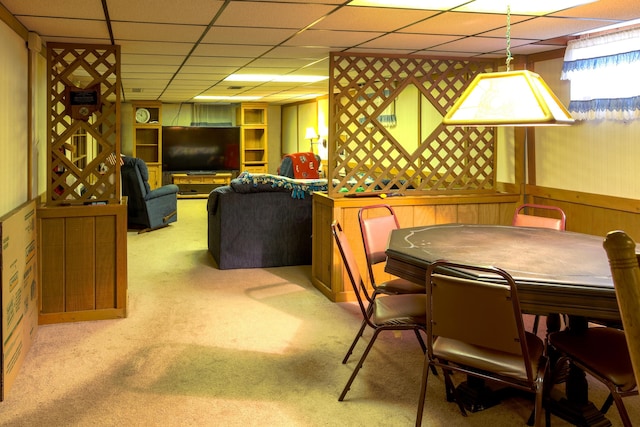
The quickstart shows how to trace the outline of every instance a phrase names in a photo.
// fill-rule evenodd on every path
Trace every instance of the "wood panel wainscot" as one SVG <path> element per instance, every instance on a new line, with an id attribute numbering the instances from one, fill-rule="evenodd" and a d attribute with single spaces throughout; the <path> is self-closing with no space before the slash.
<path id="1" fill-rule="evenodd" d="M 565 190 L 531 185 L 526 185 L 527 202 L 558 206 L 564 211 L 567 217 L 566 230 L 600 236 L 604 238 L 608 232 L 615 230 L 623 230 L 637 242 L 640 242 L 640 200 Z"/>
<path id="2" fill-rule="evenodd" d="M 384 203 L 393 207 L 402 227 L 451 223 L 488 224 L 511 225 L 514 211 L 521 198 L 518 194 L 491 193 L 472 195 L 451 195 L 390 197 L 383 200 L 378 197 L 344 198 L 332 198 L 323 193 L 313 193 L 313 239 L 312 284 L 333 302 L 354 301 L 355 297 L 330 230 L 331 223 L 335 220 L 339 221 L 355 252 L 358 266 L 364 280 L 368 282 L 367 267 L 359 224 L 358 215 L 359 207 Z M 384 265 L 379 265 L 381 277 L 390 277 L 384 270 Z"/>
<path id="3" fill-rule="evenodd" d="M 93 320 L 99 320 L 126 317 L 127 299 L 127 213 L 126 204 L 111 204 L 107 205 L 55 207 L 42 207 L 37 210 L 39 235 L 38 240 L 38 250 L 41 255 L 40 270 L 40 304 L 39 323 L 44 324 Z"/>

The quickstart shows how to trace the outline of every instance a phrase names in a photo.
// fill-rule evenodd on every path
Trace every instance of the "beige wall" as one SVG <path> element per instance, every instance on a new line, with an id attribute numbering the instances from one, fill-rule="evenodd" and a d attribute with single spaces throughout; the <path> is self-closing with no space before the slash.
<path id="1" fill-rule="evenodd" d="M 282 154 L 281 147 L 281 107 L 276 105 L 277 106 L 269 106 L 267 114 L 268 114 L 268 169 L 270 174 L 276 174 L 281 161 Z"/>
<path id="2" fill-rule="evenodd" d="M 35 183 L 33 187 L 33 197 L 46 193 L 47 187 L 47 177 L 46 168 L 48 157 L 47 123 L 48 118 L 47 103 L 47 95 L 48 91 L 46 86 L 48 70 L 47 69 L 47 61 L 44 55 L 40 54 L 33 54 L 35 71 L 34 91 L 33 98 L 34 102 L 33 143 L 34 150 L 33 155 L 34 162 L 32 166 L 34 172 L 33 177 Z"/>
<path id="3" fill-rule="evenodd" d="M 34 181 L 34 176 L 28 176 L 28 145 L 34 141 L 29 141 L 28 122 L 29 111 L 28 101 L 29 97 L 28 88 L 28 51 L 25 45 L 25 40 L 6 24 L 0 21 L 0 95 L 0 150 L 0 182 L 2 182 L 2 196 L 0 200 L 0 217 L 28 201 L 28 183 Z"/>
<path id="4" fill-rule="evenodd" d="M 328 104 L 320 101 L 310 100 L 311 101 L 286 105 L 282 107 L 282 153 L 286 154 L 298 152 L 306 152 L 311 150 L 311 144 L 309 139 L 305 138 L 307 127 L 313 127 L 317 133 L 322 131 L 321 126 L 327 127 L 325 119 L 327 115 Z M 313 145 L 313 152 L 319 154 L 317 145 Z M 314 138 L 313 142 L 318 142 L 318 138 Z"/>
<path id="5" fill-rule="evenodd" d="M 298 107 L 295 105 L 287 105 L 282 107 L 282 113 L 281 117 L 282 125 L 282 153 L 294 153 L 299 151 L 298 148 Z"/>

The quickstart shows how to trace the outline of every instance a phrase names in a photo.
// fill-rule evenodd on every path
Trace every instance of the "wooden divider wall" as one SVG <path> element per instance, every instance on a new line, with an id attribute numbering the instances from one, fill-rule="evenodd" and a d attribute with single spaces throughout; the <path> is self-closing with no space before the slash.
<path id="1" fill-rule="evenodd" d="M 100 45 L 57 43 L 47 44 L 48 94 L 47 192 L 45 204 L 37 209 L 39 268 L 39 324 L 126 317 L 127 297 L 127 206 L 121 194 L 120 177 L 120 47 L 115 45 Z"/>
<path id="2" fill-rule="evenodd" d="M 339 253 L 329 228 L 333 220 L 339 221 L 356 255 L 357 263 L 364 280 L 368 283 L 366 262 L 358 219 L 358 212 L 361 206 L 385 203 L 391 205 L 398 215 L 401 226 L 406 227 L 451 223 L 494 224 L 507 225 L 511 224 L 515 207 L 520 203 L 520 196 L 515 194 L 469 195 L 450 196 L 394 197 L 383 200 L 377 197 L 367 198 L 331 198 L 325 194 L 317 193 L 313 195 L 313 251 L 312 282 L 326 297 L 335 302 L 356 300 Z M 385 267 L 379 266 L 380 272 Z"/>
<path id="3" fill-rule="evenodd" d="M 38 246 L 43 255 L 40 262 L 41 281 L 39 323 L 43 324 L 89 320 L 96 320 L 126 317 L 127 299 L 127 209 L 125 204 L 109 205 L 55 207 L 51 208 L 44 207 L 38 208 Z"/>
<path id="4" fill-rule="evenodd" d="M 330 60 L 329 135 L 328 175 L 333 183 L 326 194 L 315 194 L 313 202 L 313 253 L 312 280 L 315 286 L 332 301 L 347 301 L 355 298 L 330 231 L 332 220 L 339 220 L 355 251 L 361 272 L 367 272 L 366 264 L 357 216 L 360 206 L 382 203 L 376 194 L 395 193 L 403 196 L 385 198 L 384 202 L 394 207 L 403 227 L 449 223 L 511 224 L 515 207 L 521 201 L 519 192 L 506 192 L 496 179 L 497 160 L 496 147 L 498 134 L 495 128 L 462 128 L 442 125 L 442 118 L 477 74 L 497 70 L 497 63 L 492 60 L 469 60 L 454 58 L 346 53 L 332 53 Z M 407 110 L 415 110 L 415 116 L 398 116 L 397 121 L 405 121 L 404 132 L 394 131 L 393 118 L 395 103 L 405 93 L 417 93 L 415 104 Z M 356 193 L 372 196 L 348 198 Z M 417 141 L 408 141 L 410 135 Z"/>

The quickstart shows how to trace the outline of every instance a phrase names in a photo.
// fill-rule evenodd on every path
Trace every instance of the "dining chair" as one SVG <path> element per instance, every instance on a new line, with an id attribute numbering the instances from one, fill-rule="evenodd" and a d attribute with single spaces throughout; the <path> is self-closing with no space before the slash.
<path id="1" fill-rule="evenodd" d="M 367 265 L 369 281 L 373 292 L 363 293 L 370 306 L 378 295 L 383 294 L 389 295 L 408 294 L 424 294 L 425 287 L 407 280 L 399 278 L 394 278 L 384 281 L 378 281 L 374 272 L 375 267 L 387 261 L 386 250 L 389 237 L 392 230 L 400 228 L 399 222 L 392 207 L 385 204 L 379 204 L 361 207 L 358 216 Z M 367 325 L 364 318 L 361 326 L 343 360 L 346 364 Z M 377 215 L 383 212 L 382 216 L 372 216 L 375 210 Z"/>
<path id="2" fill-rule="evenodd" d="M 636 380 L 636 384 L 640 384 L 640 322 L 638 322 L 638 313 L 640 313 L 640 256 L 637 252 L 637 246 L 632 238 L 622 231 L 616 230 L 608 233 L 603 243 L 609 262 L 617 300 L 624 330 L 627 341 Z"/>
<path id="3" fill-rule="evenodd" d="M 443 368 L 447 401 L 456 401 L 462 414 L 467 416 L 459 388 L 455 388 L 450 372 L 462 372 L 473 378 L 496 383 L 533 393 L 535 397 L 534 411 L 530 418 L 535 426 L 540 426 L 542 417 L 544 379 L 548 368 L 544 342 L 534 334 L 525 331 L 515 282 L 507 272 L 499 268 L 460 264 L 437 260 L 427 268 L 426 283 L 428 300 L 427 315 L 427 353 L 425 357 L 416 422 L 416 426 L 421 426 L 430 366 Z M 452 268 L 458 270 L 462 269 L 470 273 L 466 278 L 443 273 Z M 472 278 L 474 273 L 483 280 Z"/>
<path id="4" fill-rule="evenodd" d="M 589 374 L 607 386 L 610 393 L 599 412 L 606 413 L 614 401 L 624 426 L 632 426 L 631 422 L 621 397 L 638 394 L 638 384 L 640 380 L 640 325 L 638 321 L 640 309 L 640 269 L 636 252 L 636 244 L 625 232 L 617 230 L 608 233 L 603 243 L 609 262 L 621 317 L 623 330 L 611 327 L 592 327 L 578 333 L 568 330 L 553 333 L 548 335 L 549 345 L 561 354 L 553 372 L 562 372 L 562 365 L 570 363 Z"/>
<path id="5" fill-rule="evenodd" d="M 559 207 L 547 205 L 525 203 L 516 208 L 512 222 L 512 226 L 522 226 L 529 227 L 548 228 L 563 231 L 566 229 L 566 216 L 563 210 Z M 536 215 L 529 213 L 532 209 L 534 211 L 546 212 L 552 216 L 548 216 Z"/>
<path id="6" fill-rule="evenodd" d="M 512 222 L 513 226 L 531 227 L 555 229 L 555 230 L 564 231 L 566 227 L 566 216 L 563 210 L 559 207 L 547 205 L 525 203 L 516 208 Z M 540 319 L 540 315 L 535 315 L 532 330 L 534 334 L 537 334 Z M 535 210 L 546 212 L 552 216 L 542 216 L 534 215 L 531 211 L 535 212 Z"/>
<path id="7" fill-rule="evenodd" d="M 610 327 L 591 327 L 577 333 L 569 329 L 561 331 L 550 333 L 548 337 L 549 349 L 558 353 L 559 357 L 553 369 L 554 374 L 552 383 L 561 382 L 561 378 L 565 373 L 571 364 L 587 373 L 608 387 L 610 393 L 599 412 L 605 414 L 614 401 L 624 427 L 632 427 L 631 422 L 621 397 L 637 395 L 638 391 L 624 331 Z M 551 421 L 547 419 L 547 427 Z"/>
<path id="8" fill-rule="evenodd" d="M 338 221 L 334 221 L 331 226 L 334 237 L 355 295 L 363 318 L 366 324 L 373 330 L 373 334 L 365 350 L 338 399 L 342 401 L 346 395 L 374 344 L 379 334 L 384 331 L 390 331 L 413 330 L 423 351 L 427 351 L 421 334 L 426 330 L 426 313 L 427 302 L 425 294 L 411 294 L 389 295 L 373 299 L 371 304 L 365 304 L 366 299 L 361 294 L 367 293 L 366 287 L 358 268 L 352 248 Z"/>

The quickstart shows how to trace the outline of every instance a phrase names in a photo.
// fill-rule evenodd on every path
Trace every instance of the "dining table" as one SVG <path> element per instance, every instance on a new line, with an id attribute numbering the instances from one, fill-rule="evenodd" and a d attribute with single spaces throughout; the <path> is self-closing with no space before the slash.
<path id="1" fill-rule="evenodd" d="M 570 317 L 570 328 L 575 331 L 588 327 L 589 322 L 596 321 L 613 324 L 620 322 L 620 314 L 608 259 L 603 246 L 603 237 L 568 231 L 561 231 L 542 228 L 473 224 L 443 224 L 396 229 L 391 232 L 386 253 L 387 259 L 385 272 L 424 285 L 428 266 L 439 259 L 458 263 L 498 267 L 505 270 L 514 278 L 522 311 L 529 314 L 545 315 L 552 319 L 559 319 L 560 314 Z M 592 425 L 605 426 L 611 424 L 588 400 L 588 388 L 584 372 L 572 367 L 566 383 L 566 395 L 554 400 L 551 405 L 552 412 L 577 425 Z M 480 280 L 492 281 L 494 277 L 462 269 L 451 269 L 443 273 Z M 561 324 L 557 321 L 546 324 L 550 332 L 559 328 Z M 474 394 L 467 391 L 463 395 Z"/>

